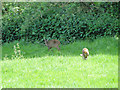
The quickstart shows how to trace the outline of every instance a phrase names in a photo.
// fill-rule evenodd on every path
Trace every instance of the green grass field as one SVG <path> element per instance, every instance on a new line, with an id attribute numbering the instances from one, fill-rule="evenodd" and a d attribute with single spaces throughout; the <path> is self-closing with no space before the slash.
<path id="1" fill-rule="evenodd" d="M 105 38 L 100 38 L 93 41 L 87 41 L 89 40 L 81 41 L 77 41 L 73 43 L 66 45 L 60 45 L 61 51 L 57 51 L 57 48 L 52 48 L 48 53 L 48 48 L 45 46 L 41 44 L 35 43 L 36 44 L 29 43 L 17 42 L 18 41 L 11 43 L 5 43 L 2 48 L 2 56 L 3 60 L 1 61 L 0 62 L 2 69 L 2 87 L 5 88 L 45 88 L 43 87 L 50 88 L 54 88 L 52 87 L 59 88 L 110 88 L 118 88 L 118 39 L 111 37 L 103 37 Z M 80 57 L 80 53 L 82 53 L 82 49 L 85 47 L 89 49 L 89 51 L 90 55 L 87 60 L 83 60 L 81 56 Z M 14 46 L 18 43 L 19 43 L 21 53 L 23 56 L 20 60 L 20 57 L 16 58 L 14 52 Z"/>

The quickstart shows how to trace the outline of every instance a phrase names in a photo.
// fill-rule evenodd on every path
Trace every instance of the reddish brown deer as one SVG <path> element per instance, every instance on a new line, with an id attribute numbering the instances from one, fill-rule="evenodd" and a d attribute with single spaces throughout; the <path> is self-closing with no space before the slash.
<path id="1" fill-rule="evenodd" d="M 48 52 L 49 50 L 50 49 L 54 47 L 58 49 L 59 50 L 60 50 L 59 45 L 60 45 L 60 41 L 56 40 L 57 39 L 49 40 L 49 41 L 44 39 L 45 43 L 45 44 L 48 48 Z"/>
<path id="2" fill-rule="evenodd" d="M 89 55 L 89 52 L 87 48 L 83 48 L 82 53 L 83 54 L 79 54 L 86 60 Z"/>

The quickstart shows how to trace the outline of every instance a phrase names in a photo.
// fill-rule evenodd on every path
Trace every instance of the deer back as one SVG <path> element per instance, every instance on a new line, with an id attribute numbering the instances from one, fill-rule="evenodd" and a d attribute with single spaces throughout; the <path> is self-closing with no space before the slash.
<path id="1" fill-rule="evenodd" d="M 51 47 L 58 47 L 60 43 L 61 42 L 55 39 L 51 40 L 50 39 L 47 43 L 48 46 Z"/>

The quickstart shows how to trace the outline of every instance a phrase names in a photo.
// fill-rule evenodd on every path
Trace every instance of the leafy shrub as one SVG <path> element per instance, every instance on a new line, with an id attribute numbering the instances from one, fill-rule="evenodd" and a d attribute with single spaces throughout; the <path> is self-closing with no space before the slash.
<path id="1" fill-rule="evenodd" d="M 3 17 L 2 22 L 3 20 L 2 31 L 2 42 L 10 42 L 15 40 L 32 41 L 30 42 L 38 41 L 42 42 L 44 38 L 51 39 L 57 39 L 64 43 L 66 41 L 71 42 L 78 39 L 83 39 L 87 38 L 94 39 L 98 37 L 105 36 L 111 36 L 118 35 L 118 29 L 119 31 L 118 22 L 118 16 L 115 16 L 117 15 L 112 13 L 114 13 L 114 9 L 117 9 L 116 7 L 114 8 L 113 7 L 111 8 L 112 12 L 110 12 L 110 10 L 106 8 L 99 9 L 102 11 L 100 12 L 98 12 L 91 3 L 29 3 L 25 2 L 27 3 L 3 3 Z M 112 3 L 105 4 L 103 3 L 101 4 L 96 4 L 100 7 L 104 7 L 106 5 L 115 5 Z M 88 10 L 88 6 L 93 9 Z"/>

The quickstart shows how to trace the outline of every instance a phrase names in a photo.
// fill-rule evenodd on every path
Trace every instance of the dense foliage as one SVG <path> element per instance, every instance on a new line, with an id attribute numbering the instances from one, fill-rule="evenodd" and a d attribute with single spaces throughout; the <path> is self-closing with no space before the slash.
<path id="1" fill-rule="evenodd" d="M 91 2 L 87 3 L 74 3 L 70 2 L 62 3 L 51 3 L 47 2 L 37 3 L 31 2 L 33 3 L 23 2 L 8 2 L 6 3 L 2 3 L 2 42 L 10 42 L 15 40 L 32 41 L 30 42 L 38 41 L 42 42 L 44 38 L 45 39 L 57 39 L 64 42 L 65 41 L 73 41 L 79 39 L 83 39 L 87 38 L 94 39 L 98 37 L 105 36 L 113 36 L 118 35 L 118 29 L 119 31 L 118 22 L 118 3 L 113 2 L 111 3 L 109 2 L 105 3 L 95 3 Z"/>

